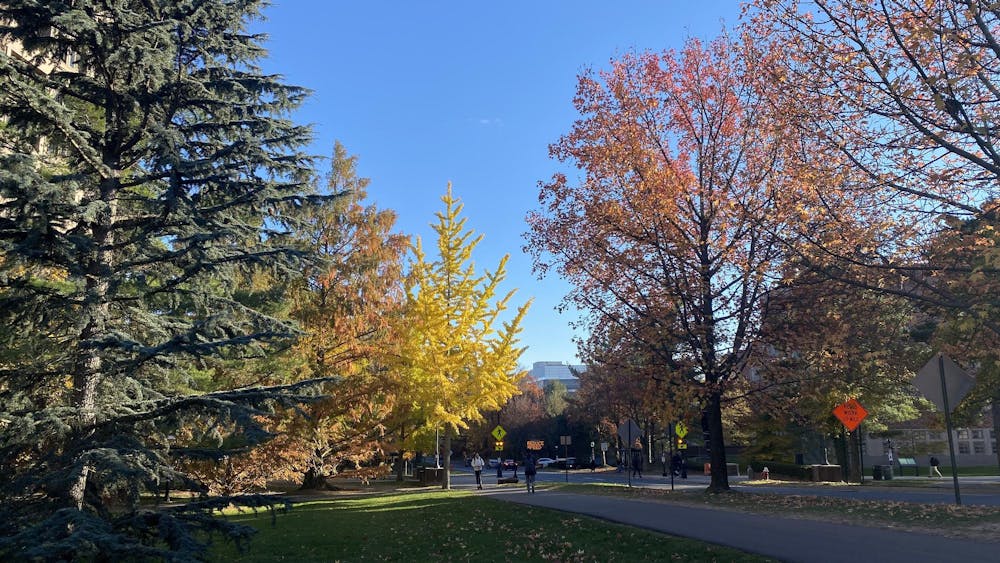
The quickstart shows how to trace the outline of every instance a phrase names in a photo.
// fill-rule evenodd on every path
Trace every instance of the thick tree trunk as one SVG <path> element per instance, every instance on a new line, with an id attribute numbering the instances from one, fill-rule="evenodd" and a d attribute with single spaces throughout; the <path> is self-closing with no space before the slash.
<path id="1" fill-rule="evenodd" d="M 708 491 L 713 492 L 729 491 L 728 475 L 721 412 L 721 391 L 713 391 L 709 397 L 706 412 L 708 420 L 711 472 L 711 481 Z"/>
<path id="2" fill-rule="evenodd" d="M 309 468 L 303 476 L 303 481 L 298 490 L 325 490 L 329 488 L 329 486 L 326 480 L 326 475 L 314 468 Z"/>
<path id="3" fill-rule="evenodd" d="M 91 432 L 87 429 L 97 421 L 98 391 L 101 377 L 102 361 L 98 351 L 94 347 L 80 345 L 77 350 L 77 358 L 74 364 L 72 403 L 78 412 L 77 428 L 82 438 Z M 105 332 L 109 310 L 106 298 L 109 285 L 106 279 L 94 275 L 87 280 L 87 290 L 88 302 L 80 312 L 86 323 L 80 332 L 79 343 L 85 344 L 98 338 Z M 78 509 L 82 511 L 85 501 L 85 493 L 90 467 L 83 466 L 69 490 L 69 495 Z M 98 270 L 99 266 L 91 266 L 90 271 Z"/>
<path id="4" fill-rule="evenodd" d="M 997 445 L 1000 446 L 1000 387 L 998 387 L 993 397 L 991 408 L 991 412 L 993 421 L 993 433 L 996 438 Z M 996 448 L 997 456 L 998 468 L 1000 468 L 1000 447 Z"/>
<path id="5" fill-rule="evenodd" d="M 450 476 L 451 454 L 451 430 L 450 428 L 445 431 L 443 453 L 442 489 L 450 489 Z"/>
<path id="6" fill-rule="evenodd" d="M 102 181 L 98 197 L 107 204 L 102 213 L 88 225 L 92 233 L 93 249 L 81 258 L 86 267 L 85 299 L 80 314 L 82 325 L 77 344 L 76 357 L 74 362 L 72 403 L 79 414 L 78 427 L 82 436 L 90 433 L 86 429 L 97 421 L 98 393 L 103 367 L 100 352 L 90 344 L 106 334 L 110 313 L 109 299 L 110 281 L 114 266 L 113 254 L 109 249 L 113 240 L 110 229 L 115 217 L 118 182 L 116 178 L 107 178 Z M 83 508 L 90 467 L 83 466 L 69 490 L 70 497 L 79 509 Z M 105 159 L 110 169 L 115 170 L 114 161 Z"/>
<path id="7" fill-rule="evenodd" d="M 850 481 L 851 460 L 848 454 L 848 446 L 845 431 L 841 430 L 834 440 L 835 452 L 835 456 L 838 462 L 841 466 L 842 477 L 845 483 Z"/>
<path id="8" fill-rule="evenodd" d="M 396 469 L 396 480 L 402 482 L 405 478 L 405 467 L 406 463 L 405 456 L 406 451 L 401 447 L 405 442 L 406 433 L 405 426 L 401 424 L 399 428 L 399 445 L 400 443 L 399 454 Z"/>
<path id="9" fill-rule="evenodd" d="M 848 464 L 849 468 L 848 475 L 849 475 L 848 482 L 855 482 L 860 483 L 862 478 L 862 469 L 859 449 L 860 441 L 860 434 L 861 432 L 860 427 L 854 431 L 847 433 L 847 439 L 846 444 Z"/>
<path id="10" fill-rule="evenodd" d="M 90 432 L 82 430 L 96 422 L 97 389 L 99 380 L 98 371 L 100 367 L 100 358 L 93 352 L 89 357 L 79 363 L 80 367 L 73 379 L 74 388 L 73 403 L 79 414 L 79 428 L 82 436 Z M 78 510 L 82 510 L 85 503 L 85 494 L 90 468 L 85 465 L 80 467 L 77 475 L 69 490 L 69 496 Z"/>

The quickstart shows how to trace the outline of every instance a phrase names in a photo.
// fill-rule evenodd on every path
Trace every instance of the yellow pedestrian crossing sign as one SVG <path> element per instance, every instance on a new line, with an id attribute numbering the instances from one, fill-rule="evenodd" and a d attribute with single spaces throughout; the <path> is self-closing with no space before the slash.
<path id="1" fill-rule="evenodd" d="M 688 429 L 685 424 L 681 421 L 680 421 L 675 424 L 675 435 L 679 438 L 684 438 L 688 432 Z"/>
<path id="2" fill-rule="evenodd" d="M 498 441 L 502 441 L 507 433 L 499 424 L 493 430 L 491 434 Z"/>

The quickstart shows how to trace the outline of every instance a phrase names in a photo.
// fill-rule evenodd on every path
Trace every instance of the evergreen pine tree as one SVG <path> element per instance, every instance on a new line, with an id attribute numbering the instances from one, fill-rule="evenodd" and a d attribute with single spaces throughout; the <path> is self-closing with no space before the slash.
<path id="1" fill-rule="evenodd" d="M 234 359 L 259 353 L 293 334 L 292 327 L 235 298 L 234 284 L 252 268 L 268 267 L 276 275 L 298 268 L 303 255 L 286 243 L 298 209 L 315 202 L 308 194 L 310 158 L 301 152 L 310 132 L 286 118 L 308 92 L 265 74 L 254 64 L 264 53 L 259 36 L 247 31 L 265 2 L 255 0 L 11 1 L 0 2 L 0 43 L 19 46 L 20 57 L 0 52 L 0 327 L 0 524 L 0 559 L 199 558 L 203 553 L 204 531 L 220 531 L 240 541 L 249 531 L 212 516 L 210 510 L 233 502 L 260 503 L 261 499 L 206 499 L 162 511 L 138 506 L 141 492 L 156 491 L 164 479 L 197 491 L 200 485 L 172 468 L 171 458 L 195 455 L 218 457 L 266 438 L 256 416 L 309 398 L 308 383 L 188 396 L 170 392 L 188 384 L 176 381 L 181 369 L 213 356 Z M 182 424 L 188 430 L 177 444 L 168 439 Z"/>

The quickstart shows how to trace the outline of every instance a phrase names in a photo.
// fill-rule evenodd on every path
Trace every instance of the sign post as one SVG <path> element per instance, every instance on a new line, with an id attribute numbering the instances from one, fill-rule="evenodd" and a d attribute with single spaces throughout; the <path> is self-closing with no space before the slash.
<path id="1" fill-rule="evenodd" d="M 974 380 L 952 360 L 939 353 L 920 369 L 913 382 L 916 387 L 943 412 L 945 417 L 956 505 L 961 505 L 961 499 L 957 472 L 952 425 L 950 415 L 951 409 L 949 399 L 955 404 L 959 403 L 973 386 Z"/>
<path id="2" fill-rule="evenodd" d="M 867 417 L 868 412 L 856 399 L 852 398 L 844 403 L 840 404 L 833 410 L 833 414 L 843 423 L 848 432 L 853 432 L 858 429 L 862 421 Z M 864 474 L 862 440 L 863 436 L 861 431 L 857 430 L 856 436 L 859 442 L 859 454 L 860 484 L 864 484 Z"/>
<path id="3" fill-rule="evenodd" d="M 958 488 L 958 466 L 955 462 L 955 439 L 952 435 L 951 424 L 951 405 L 960 403 L 976 381 L 972 378 L 949 357 L 939 354 L 923 366 L 913 380 L 913 385 L 939 409 L 944 415 L 944 423 L 948 433 L 948 452 L 951 457 L 951 480 L 955 487 L 955 504 L 962 505 L 962 494 Z"/>
<path id="4" fill-rule="evenodd" d="M 571 435 L 561 435 L 560 438 L 560 444 L 564 446 L 564 464 L 565 480 L 568 484 L 568 445 L 571 445 Z"/>
<path id="5" fill-rule="evenodd" d="M 491 434 L 495 439 L 495 450 L 497 454 L 497 476 L 498 480 L 503 477 L 502 453 L 504 446 L 503 438 L 506 436 L 506 432 L 504 428 L 498 424 L 492 431 Z"/>
<path id="6" fill-rule="evenodd" d="M 622 455 L 626 456 L 625 463 L 629 464 L 625 468 L 628 478 L 628 485 L 631 489 L 631 472 L 630 467 L 633 462 L 632 458 L 633 454 L 632 450 L 634 440 L 641 437 L 641 431 L 636 423 L 631 419 L 627 419 L 618 425 L 618 435 L 626 447 Z"/>

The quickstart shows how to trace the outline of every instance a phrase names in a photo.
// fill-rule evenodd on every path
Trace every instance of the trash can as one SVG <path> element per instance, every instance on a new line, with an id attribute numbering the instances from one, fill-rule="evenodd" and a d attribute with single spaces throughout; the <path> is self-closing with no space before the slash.
<path id="1" fill-rule="evenodd" d="M 879 465 L 873 465 L 872 474 L 873 480 L 883 480 L 883 466 Z"/>
<path id="2" fill-rule="evenodd" d="M 884 480 L 893 480 L 893 469 L 892 465 L 887 465 L 882 468 L 883 472 L 883 476 Z"/>

